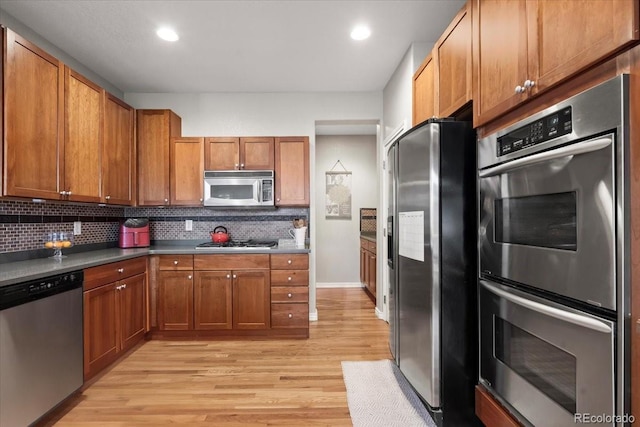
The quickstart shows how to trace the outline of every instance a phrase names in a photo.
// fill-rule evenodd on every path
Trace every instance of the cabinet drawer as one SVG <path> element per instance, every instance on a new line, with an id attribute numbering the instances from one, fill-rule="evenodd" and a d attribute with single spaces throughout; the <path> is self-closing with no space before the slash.
<path id="1" fill-rule="evenodd" d="M 271 286 L 271 303 L 308 303 L 308 299 L 309 295 L 307 287 L 291 286 Z"/>
<path id="2" fill-rule="evenodd" d="M 159 257 L 159 270 L 169 270 L 173 271 L 184 270 L 193 270 L 193 255 L 163 255 Z"/>
<path id="3" fill-rule="evenodd" d="M 231 270 L 254 269 L 269 269 L 269 254 L 249 254 L 241 255 L 215 254 L 213 255 L 194 255 L 194 270 Z"/>
<path id="4" fill-rule="evenodd" d="M 84 291 L 88 290 L 129 277 L 146 272 L 147 260 L 147 256 L 102 265 L 85 269 L 84 272 Z"/>
<path id="5" fill-rule="evenodd" d="M 308 286 L 309 282 L 309 275 L 308 270 L 271 270 L 271 285 L 304 286 Z"/>
<path id="6" fill-rule="evenodd" d="M 373 253 L 375 254 L 377 250 L 377 246 L 375 242 L 368 241 L 368 250 Z"/>
<path id="7" fill-rule="evenodd" d="M 271 303 L 271 328 L 308 328 L 309 324 L 308 303 L 285 304 Z"/>
<path id="8" fill-rule="evenodd" d="M 369 241 L 363 238 L 360 238 L 360 247 L 366 250 L 368 249 L 368 245 Z"/>
<path id="9" fill-rule="evenodd" d="M 275 254 L 271 256 L 271 269 L 291 269 L 308 270 L 309 263 L 308 260 L 308 254 Z"/>

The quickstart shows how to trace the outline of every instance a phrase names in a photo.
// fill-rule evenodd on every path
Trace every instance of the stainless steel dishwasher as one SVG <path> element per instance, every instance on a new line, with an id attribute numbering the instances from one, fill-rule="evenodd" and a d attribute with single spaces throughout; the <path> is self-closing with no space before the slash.
<path id="1" fill-rule="evenodd" d="M 36 421 L 81 387 L 83 382 L 83 361 L 82 290 L 83 274 L 81 270 L 31 281 L 0 287 L 0 427 L 16 427 L 28 425 Z"/>

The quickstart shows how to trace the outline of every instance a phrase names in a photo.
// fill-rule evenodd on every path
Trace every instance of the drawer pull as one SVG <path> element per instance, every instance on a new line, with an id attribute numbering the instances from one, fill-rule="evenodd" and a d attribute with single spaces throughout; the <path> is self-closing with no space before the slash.
<path id="1" fill-rule="evenodd" d="M 123 273 L 124 272 L 124 268 L 120 268 L 116 271 L 118 271 L 118 273 Z"/>
<path id="2" fill-rule="evenodd" d="M 289 276 L 288 279 L 288 281 L 292 281 L 292 277 Z"/>
<path id="3" fill-rule="evenodd" d="M 178 265 L 178 261 L 176 260 L 175 259 L 173 263 L 175 264 L 173 265 Z"/>
<path id="4" fill-rule="evenodd" d="M 230 279 L 232 277 L 230 276 L 232 275 L 228 274 L 227 273 L 226 278 Z"/>
<path id="5" fill-rule="evenodd" d="M 287 262 L 288 264 L 292 264 L 292 260 L 290 258 Z"/>
<path id="6" fill-rule="evenodd" d="M 122 289 L 126 289 L 127 285 L 125 284 L 123 284 L 122 287 Z"/>
<path id="7" fill-rule="evenodd" d="M 289 313 L 288 316 L 289 319 L 293 318 L 293 314 Z"/>
<path id="8" fill-rule="evenodd" d="M 188 275 L 188 279 L 191 280 L 192 279 L 192 275 Z"/>
<path id="9" fill-rule="evenodd" d="M 292 294 L 290 293 L 289 292 L 287 296 L 289 297 L 287 298 L 292 298 Z"/>
<path id="10" fill-rule="evenodd" d="M 236 274 L 233 274 L 233 277 L 234 279 L 238 277 L 237 276 Z"/>

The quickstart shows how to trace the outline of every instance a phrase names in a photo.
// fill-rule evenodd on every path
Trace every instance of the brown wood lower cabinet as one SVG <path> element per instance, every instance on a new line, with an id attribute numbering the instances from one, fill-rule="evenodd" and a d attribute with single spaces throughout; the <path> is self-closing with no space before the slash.
<path id="1" fill-rule="evenodd" d="M 146 277 L 146 257 L 85 269 L 84 296 L 84 374 L 85 381 L 94 376 L 143 339 L 146 329 L 147 286 Z"/>
<path id="2" fill-rule="evenodd" d="M 360 241 L 360 279 L 368 293 L 375 303 L 376 300 L 377 276 L 377 251 L 376 242 L 361 238 Z"/>
<path id="3" fill-rule="evenodd" d="M 163 255 L 157 258 L 158 271 L 154 276 L 157 280 L 157 334 L 164 336 L 189 336 L 285 336 L 308 337 L 308 254 L 243 254 L 198 254 L 177 256 Z"/>

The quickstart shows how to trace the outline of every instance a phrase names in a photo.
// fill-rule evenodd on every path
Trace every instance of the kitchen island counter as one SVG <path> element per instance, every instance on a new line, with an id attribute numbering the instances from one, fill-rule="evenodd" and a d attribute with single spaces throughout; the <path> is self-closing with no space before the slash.
<path id="1" fill-rule="evenodd" d="M 247 254 L 266 253 L 270 254 L 287 253 L 310 253 L 310 248 L 283 247 L 268 249 L 216 249 L 196 250 L 195 245 L 173 244 L 155 244 L 147 248 L 132 248 L 128 249 L 114 248 L 75 253 L 66 255 L 61 259 L 43 258 L 0 264 L 0 287 L 26 281 L 35 280 L 57 274 L 62 274 L 73 271 L 81 270 L 91 267 L 143 256 L 152 255 L 193 254 Z"/>

